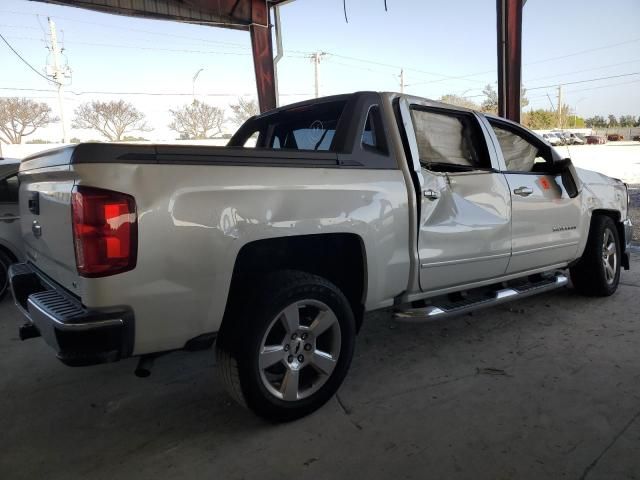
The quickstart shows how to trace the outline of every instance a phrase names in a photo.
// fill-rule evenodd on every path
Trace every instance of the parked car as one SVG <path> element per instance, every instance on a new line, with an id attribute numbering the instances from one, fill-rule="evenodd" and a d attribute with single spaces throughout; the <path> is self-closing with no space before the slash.
<path id="1" fill-rule="evenodd" d="M 580 133 L 567 132 L 567 134 L 569 138 L 570 143 L 574 145 L 583 145 L 587 142 L 586 141 L 583 135 L 579 134 Z"/>
<path id="2" fill-rule="evenodd" d="M 18 197 L 18 172 L 20 161 L 14 159 L 0 158 L 0 300 L 4 297 L 8 290 L 9 285 L 8 280 L 8 269 L 11 264 L 22 258 L 20 246 L 22 242 L 19 226 Z"/>
<path id="3" fill-rule="evenodd" d="M 605 137 L 596 135 L 590 135 L 586 136 L 586 143 L 589 144 L 605 144 L 607 141 Z"/>
<path id="4" fill-rule="evenodd" d="M 249 119 L 231 138 L 227 147 L 113 144 L 79 144 L 24 159 L 20 168 L 20 197 L 22 230 L 28 261 L 10 267 L 13 297 L 28 321 L 20 330 L 21 338 L 41 335 L 66 365 L 89 365 L 140 355 L 138 374 L 147 376 L 152 359 L 163 352 L 209 348 L 215 340 L 220 378 L 234 397 L 258 414 L 272 420 L 292 420 L 317 409 L 335 393 L 347 374 L 364 312 L 393 307 L 399 321 L 428 321 L 562 287 L 570 274 L 576 290 L 586 295 L 608 296 L 616 292 L 622 267 L 629 268 L 631 231 L 627 188 L 622 182 L 591 171 L 577 169 L 551 145 L 517 123 L 454 106 L 396 93 L 361 92 L 296 103 Z M 257 135 L 255 149 L 244 146 Z"/>
<path id="5" fill-rule="evenodd" d="M 568 145 L 572 144 L 572 142 L 569 137 L 565 132 L 559 131 L 561 132 L 553 132 L 554 135 L 560 139 L 560 144 L 563 145 Z"/>
<path id="6" fill-rule="evenodd" d="M 608 134 L 607 136 L 607 140 L 610 141 L 620 141 L 624 140 L 624 136 L 620 134 L 614 133 L 612 134 Z"/>
<path id="7" fill-rule="evenodd" d="M 546 140 L 550 145 L 554 146 L 558 146 L 562 144 L 562 142 L 560 138 L 553 133 L 544 133 L 542 136 L 544 140 Z"/>

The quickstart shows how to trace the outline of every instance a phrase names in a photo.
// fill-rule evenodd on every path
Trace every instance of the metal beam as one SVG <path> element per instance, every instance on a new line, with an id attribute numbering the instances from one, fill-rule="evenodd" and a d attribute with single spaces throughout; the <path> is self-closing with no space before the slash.
<path id="1" fill-rule="evenodd" d="M 521 53 L 522 27 L 522 11 L 525 0 L 497 0 L 497 38 L 498 60 L 498 114 L 503 117 L 520 123 L 521 109 L 521 71 L 522 57 Z"/>
<path id="2" fill-rule="evenodd" d="M 269 9 L 266 0 L 252 0 L 252 22 L 250 26 L 250 32 L 259 107 L 261 112 L 276 108 L 276 96 L 274 63 L 271 30 L 271 26 L 269 20 Z"/>

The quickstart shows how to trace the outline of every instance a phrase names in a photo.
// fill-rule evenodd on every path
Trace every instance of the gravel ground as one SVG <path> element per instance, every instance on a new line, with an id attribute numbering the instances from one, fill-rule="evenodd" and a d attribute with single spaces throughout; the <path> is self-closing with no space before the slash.
<path id="1" fill-rule="evenodd" d="M 640 242 L 640 184 L 629 185 L 631 200 L 630 216 L 634 226 L 633 237 L 634 242 Z"/>

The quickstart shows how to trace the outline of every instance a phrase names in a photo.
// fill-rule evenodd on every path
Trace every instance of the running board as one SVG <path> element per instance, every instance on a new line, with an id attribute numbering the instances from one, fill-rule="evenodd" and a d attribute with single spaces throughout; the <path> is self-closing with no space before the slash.
<path id="1" fill-rule="evenodd" d="M 497 305 L 559 288 L 567 285 L 568 279 L 564 274 L 557 274 L 553 277 L 539 280 L 535 282 L 497 290 L 489 296 L 478 299 L 464 299 L 457 301 L 444 301 L 421 308 L 411 308 L 394 312 L 394 318 L 399 321 L 418 323 L 466 313 L 480 309 Z"/>

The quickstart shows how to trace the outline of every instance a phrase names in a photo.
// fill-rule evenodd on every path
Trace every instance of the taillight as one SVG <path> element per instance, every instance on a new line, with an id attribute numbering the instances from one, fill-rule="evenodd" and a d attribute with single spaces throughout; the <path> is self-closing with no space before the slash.
<path id="1" fill-rule="evenodd" d="M 131 195 L 91 187 L 77 186 L 72 193 L 72 216 L 76 262 L 78 273 L 84 277 L 103 277 L 131 270 L 135 267 L 137 258 L 137 221 L 135 200 Z"/>

